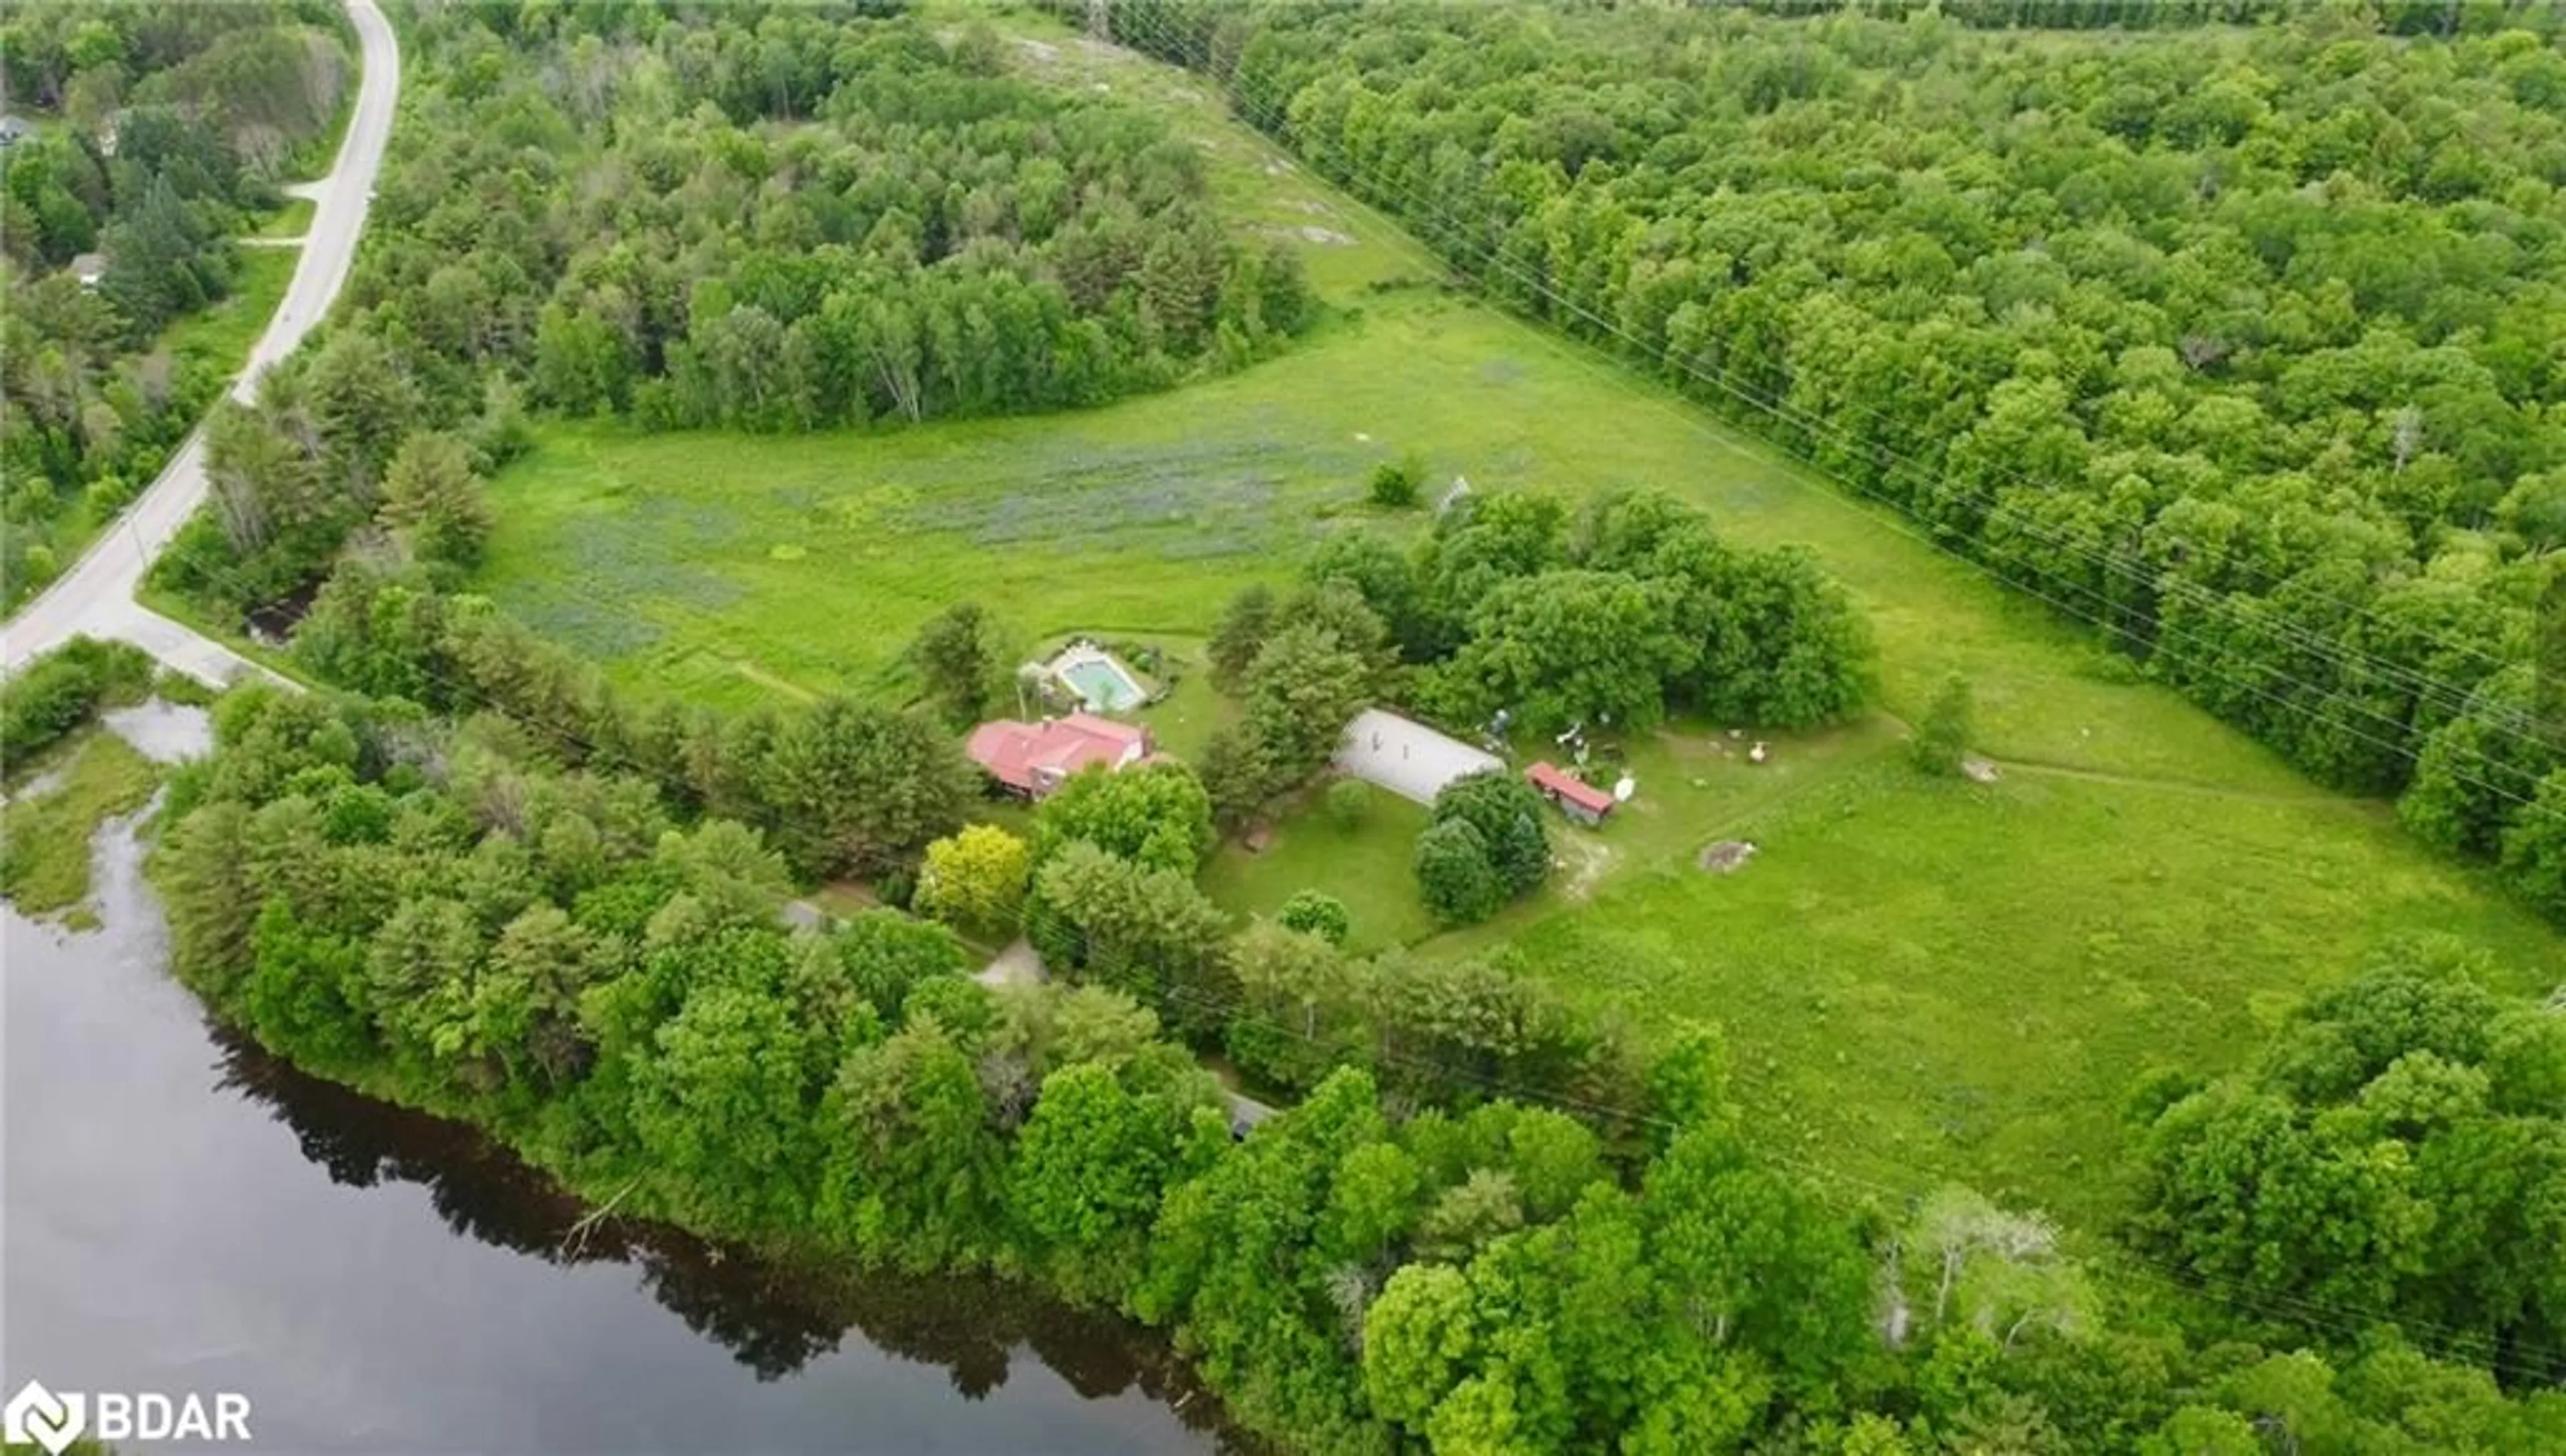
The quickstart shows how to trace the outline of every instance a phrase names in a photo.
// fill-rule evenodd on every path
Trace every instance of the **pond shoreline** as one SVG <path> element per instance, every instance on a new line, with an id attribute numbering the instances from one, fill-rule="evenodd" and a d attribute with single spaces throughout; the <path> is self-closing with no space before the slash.
<path id="1" fill-rule="evenodd" d="M 277 1449 L 1197 1452 L 1241 1447 L 1189 1365 L 1157 1332 L 994 1278 L 876 1276 L 830 1260 L 703 1239 L 666 1222 L 607 1214 L 479 1124 L 397 1104 L 293 1067 L 220 1024 L 166 969 L 166 931 L 142 871 L 144 811 L 108 823 L 93 846 L 102 930 L 75 934 L 7 912 L 5 1160 L 8 1220 L 0 1232 L 0 1326 L 19 1371 L 64 1389 L 235 1389 L 251 1396 L 258 1440 Z"/>

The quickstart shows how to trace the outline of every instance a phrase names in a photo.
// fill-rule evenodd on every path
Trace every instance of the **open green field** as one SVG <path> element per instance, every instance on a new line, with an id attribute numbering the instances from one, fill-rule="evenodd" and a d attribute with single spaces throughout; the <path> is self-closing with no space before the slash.
<path id="1" fill-rule="evenodd" d="M 1751 1123 L 1779 1150 L 1901 1187 L 1950 1175 L 2089 1217 L 2109 1207 L 2114 1111 L 2133 1075 L 2158 1064 L 2214 1072 L 2240 1062 L 2280 1010 L 2392 933 L 2448 929 L 2498 951 L 2525 987 L 2566 962 L 2566 943 L 2472 876 L 2400 836 L 2383 807 L 2324 795 L 2263 749 L 2167 692 L 2110 669 L 2087 635 L 1635 373 L 1445 289 L 1432 263 L 1383 219 L 1297 170 L 1175 73 L 1098 49 L 1038 22 L 1008 18 L 1029 69 L 1150 99 L 1200 140 L 1239 228 L 1293 230 L 1335 317 L 1293 351 L 1240 373 L 1079 415 L 807 437 L 648 436 L 618 425 L 547 424 L 534 454 L 492 485 L 501 525 L 478 587 L 630 684 L 722 704 L 897 684 L 897 655 L 917 624 L 955 599 L 978 600 L 1031 640 L 1071 632 L 1167 640 L 1200 637 L 1240 584 L 1283 579 L 1312 542 L 1366 518 L 1358 499 L 1371 464 L 1407 451 L 1480 489 L 1658 486 L 1701 506 L 1734 540 L 1809 545 L 1870 612 L 1884 653 L 1886 715 L 1748 765 L 1714 724 L 1634 747 L 1642 798 L 1600 837 L 1562 827 L 1562 886 L 1465 935 L 1432 936 L 1407 878 L 1419 810 L 1388 805 L 1355 835 L 1293 818 L 1258 855 L 1225 847 L 1205 884 L 1230 909 L 1263 912 L 1306 885 L 1348 900 L 1360 944 L 1495 951 L 1587 1004 L 1623 1006 L 1643 1033 L 1701 1016 L 1727 1025 Z M 2006 766 L 1994 785 L 1944 784 L 1917 777 L 1895 750 L 1901 727 L 1952 669 L 1974 681 L 1981 749 Z M 1752 840 L 1761 852 L 1731 876 L 1699 872 L 1692 855 L 1717 839 Z"/>
<path id="2" fill-rule="evenodd" d="M 1912 769 L 1889 726 L 1877 722 L 1811 743 L 1783 740 L 1761 768 L 1699 733 L 1671 734 L 1632 755 L 1642 794 L 1600 834 L 1556 825 L 1569 884 L 1441 944 L 1491 953 L 1594 1007 L 1620 1007 L 1640 1027 L 1689 1014 L 1726 1024 L 1741 1092 L 1772 1144 L 1875 1182 L 1905 1185 L 1927 1173 L 2076 1214 L 2107 1208 L 2115 1192 L 2094 1175 L 2112 1165 L 2118 1101 L 2137 1077 L 2156 1068 L 2220 1069 L 2248 1060 L 2295 998 L 2341 977 L 2366 949 L 2399 932 L 2453 932 L 2504 957 L 2519 991 L 2539 989 L 2538 966 L 2557 964 L 2555 935 L 2482 885 L 2422 855 L 2382 807 L 2322 794 L 2218 790 L 2006 765 L 1993 785 L 1930 778 Z M 1733 839 L 1758 849 L 1744 866 L 1723 875 L 1697 867 L 1702 846 Z"/>
<path id="3" fill-rule="evenodd" d="M 1912 715 L 1948 669 L 1972 676 L 1991 749 L 2007 756 L 2237 787 L 2286 788 L 2299 782 L 2274 756 L 2166 693 L 2104 673 L 2086 636 L 1679 404 L 1654 386 L 1465 300 L 1422 288 L 1372 296 L 1301 349 L 1241 373 L 1073 416 L 969 422 L 895 432 L 768 437 L 706 432 L 656 436 L 618 424 L 546 424 L 534 454 L 493 483 L 501 522 L 479 585 L 522 618 L 602 659 L 622 679 L 721 701 L 879 685 L 914 628 L 952 600 L 979 600 L 1032 638 L 1074 632 L 1202 635 L 1241 584 L 1280 578 L 1320 535 L 1362 521 L 1362 480 L 1374 461 L 1413 448 L 1440 480 L 1462 474 L 1478 489 L 1540 486 L 1582 495 L 1624 484 L 1656 484 L 1702 505 L 1737 540 L 1809 543 L 1862 600 L 1882 640 L 1890 709 Z"/>

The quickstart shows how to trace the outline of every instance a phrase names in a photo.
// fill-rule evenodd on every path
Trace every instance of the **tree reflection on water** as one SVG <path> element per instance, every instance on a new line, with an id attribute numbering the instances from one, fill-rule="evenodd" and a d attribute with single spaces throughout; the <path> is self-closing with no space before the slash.
<path id="1" fill-rule="evenodd" d="M 781 1379 L 840 1346 L 851 1332 L 880 1350 L 944 1369 L 957 1393 L 978 1400 L 1005 1384 L 1015 1350 L 1029 1349 L 1083 1397 L 1103 1398 L 1134 1389 L 1173 1409 L 1189 1428 L 1217 1434 L 1224 1449 L 1253 1449 L 1239 1434 L 1221 1429 L 1218 1404 L 1154 1333 L 1108 1314 L 1078 1310 L 986 1278 L 919 1278 L 799 1266 L 694 1236 L 664 1224 L 614 1216 L 585 1221 L 589 1207 L 550 1178 L 467 1124 L 384 1102 L 286 1065 L 230 1028 L 209 1028 L 221 1055 L 222 1085 L 265 1104 L 294 1131 L 304 1155 L 344 1186 L 422 1185 L 441 1218 L 460 1235 L 557 1264 L 620 1263 L 636 1266 L 651 1296 L 697 1334 L 724 1346 L 762 1379 Z"/>

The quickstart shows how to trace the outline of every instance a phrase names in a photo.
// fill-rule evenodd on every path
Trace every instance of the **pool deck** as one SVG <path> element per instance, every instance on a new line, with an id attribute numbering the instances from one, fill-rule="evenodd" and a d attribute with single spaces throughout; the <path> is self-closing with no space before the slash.
<path id="1" fill-rule="evenodd" d="M 1076 692 L 1091 711 L 1118 712 L 1139 708 L 1149 702 L 1150 692 L 1141 675 L 1109 650 L 1083 643 L 1073 643 L 1042 664 L 1045 670 Z M 1124 691 L 1111 695 L 1100 694 L 1098 685 L 1086 679 L 1101 671 L 1110 674 Z"/>

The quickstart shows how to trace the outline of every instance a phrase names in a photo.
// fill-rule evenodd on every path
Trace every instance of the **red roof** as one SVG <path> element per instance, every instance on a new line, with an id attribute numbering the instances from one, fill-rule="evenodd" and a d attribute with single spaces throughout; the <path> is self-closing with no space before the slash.
<path id="1" fill-rule="evenodd" d="M 1525 777 L 1537 789 L 1598 814 L 1609 813 L 1618 803 L 1610 792 L 1581 782 L 1548 762 L 1537 762 L 1527 769 Z"/>
<path id="2" fill-rule="evenodd" d="M 968 739 L 966 754 L 1003 784 L 1030 793 L 1046 792 L 1064 778 L 1096 763 L 1115 770 L 1150 753 L 1151 743 L 1146 729 L 1083 713 L 1073 713 L 1062 718 L 1033 724 L 1001 719 L 979 725 Z"/>

